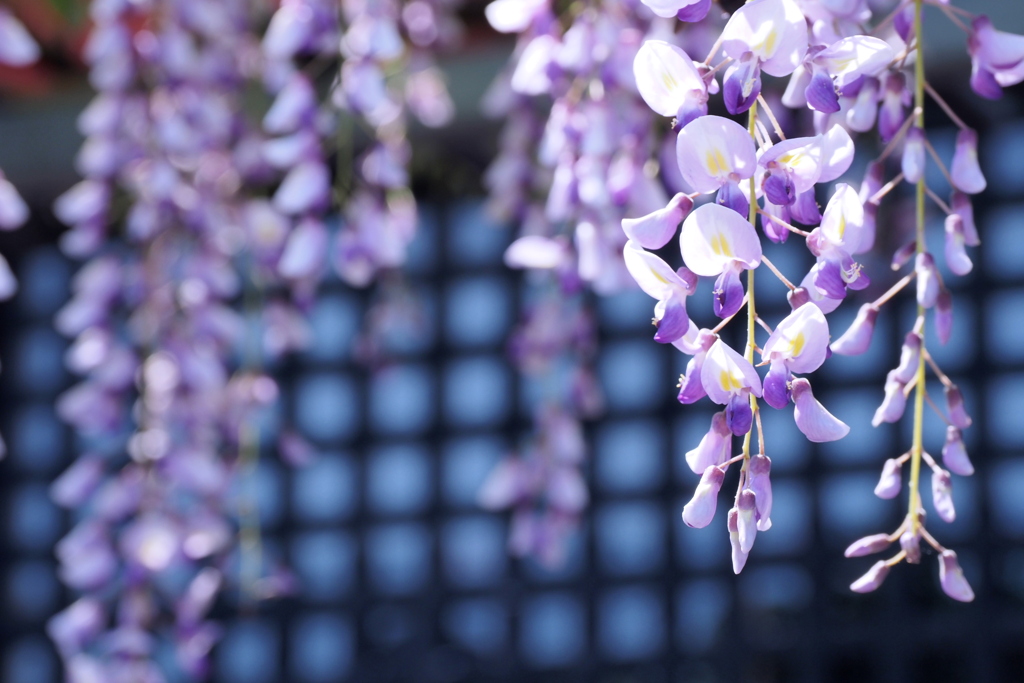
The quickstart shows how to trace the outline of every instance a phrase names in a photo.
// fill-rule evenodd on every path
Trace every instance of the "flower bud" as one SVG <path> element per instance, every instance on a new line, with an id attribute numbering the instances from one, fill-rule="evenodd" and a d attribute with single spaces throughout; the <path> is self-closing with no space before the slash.
<path id="1" fill-rule="evenodd" d="M 901 247 L 895 251 L 891 263 L 892 270 L 896 271 L 903 267 L 916 253 L 917 242 L 915 240 Z"/>
<path id="2" fill-rule="evenodd" d="M 879 309 L 874 307 L 870 304 L 865 304 L 859 310 L 857 316 L 851 326 L 841 337 L 831 344 L 831 350 L 835 353 L 842 355 L 860 355 L 867 351 L 870 345 L 879 311 Z"/>
<path id="3" fill-rule="evenodd" d="M 729 533 L 731 549 L 731 556 L 734 573 L 739 574 L 745 565 L 748 557 L 748 552 L 742 550 L 739 538 L 739 510 L 735 507 L 730 509 L 728 515 L 727 526 Z"/>
<path id="4" fill-rule="evenodd" d="M 768 531 L 771 527 L 770 517 L 773 499 L 770 478 L 771 461 L 766 455 L 756 454 L 750 458 L 748 471 L 749 479 L 748 487 L 755 495 L 757 526 L 758 531 Z"/>
<path id="5" fill-rule="evenodd" d="M 791 309 L 795 311 L 803 305 L 810 302 L 811 300 L 808 290 L 804 287 L 798 287 L 795 289 L 790 291 L 787 295 L 787 299 L 791 307 Z"/>
<path id="6" fill-rule="evenodd" d="M 941 288 L 936 299 L 935 305 L 934 326 L 937 337 L 941 344 L 947 344 L 952 334 L 953 324 L 953 303 L 951 294 L 947 289 Z"/>
<path id="7" fill-rule="evenodd" d="M 864 556 L 880 552 L 889 546 L 892 542 L 887 534 L 882 533 L 868 536 L 859 539 L 850 545 L 843 554 L 848 558 Z"/>
<path id="8" fill-rule="evenodd" d="M 974 598 L 974 593 L 966 579 L 960 566 L 955 552 L 947 549 L 942 552 L 939 557 L 939 574 L 940 584 L 943 590 L 949 597 L 962 602 L 971 602 Z"/>
<path id="9" fill-rule="evenodd" d="M 954 156 L 950 168 L 950 174 L 954 187 L 968 194 L 977 194 L 983 192 L 987 185 L 986 180 L 982 172 L 978 161 L 977 146 L 978 140 L 976 131 L 970 129 L 962 129 L 958 134 Z"/>
<path id="10" fill-rule="evenodd" d="M 963 226 L 965 239 L 965 243 L 969 246 L 979 246 L 980 242 L 974 218 L 973 208 L 971 199 L 966 193 L 955 191 L 951 194 L 950 206 L 953 212 L 960 216 L 963 221 Z"/>
<path id="11" fill-rule="evenodd" d="M 944 253 L 947 265 L 954 274 L 962 276 L 967 274 L 973 269 L 973 264 L 965 249 L 965 238 L 963 218 L 954 212 L 945 219 L 945 246 Z"/>
<path id="12" fill-rule="evenodd" d="M 872 426 L 877 427 L 883 423 L 895 423 L 902 417 L 906 404 L 906 397 L 904 393 L 905 384 L 895 376 L 896 370 L 888 372 L 885 388 L 885 396 L 881 404 L 874 414 L 872 421 Z"/>
<path id="13" fill-rule="evenodd" d="M 792 383 L 792 396 L 795 404 L 794 413 L 794 420 L 799 430 L 811 441 L 815 443 L 821 443 L 835 441 L 845 437 L 849 432 L 849 426 L 831 414 L 814 396 L 809 381 L 804 378 L 797 378 Z"/>
<path id="14" fill-rule="evenodd" d="M 892 499 L 899 495 L 901 488 L 901 479 L 902 463 L 896 459 L 887 459 L 884 465 L 880 479 L 874 490 L 875 495 L 883 499 Z"/>
<path id="15" fill-rule="evenodd" d="M 971 426 L 972 420 L 965 410 L 963 396 L 956 384 L 945 388 L 944 390 L 949 418 L 953 425 L 960 429 L 966 429 Z"/>
<path id="16" fill-rule="evenodd" d="M 901 169 L 906 181 L 911 184 L 917 184 L 924 176 L 926 152 L 926 137 L 923 129 L 915 126 L 910 128 L 906 135 L 901 165 Z"/>
<path id="17" fill-rule="evenodd" d="M 890 568 L 885 561 L 878 561 L 866 573 L 851 584 L 850 589 L 855 592 L 862 593 L 866 593 L 874 591 L 883 583 L 889 572 Z"/>
<path id="18" fill-rule="evenodd" d="M 901 548 L 905 554 L 906 561 L 911 564 L 919 564 L 921 559 L 921 553 L 920 544 L 921 536 L 920 532 L 912 533 L 908 530 L 901 535 L 900 540 Z"/>
<path id="19" fill-rule="evenodd" d="M 683 520 L 689 527 L 700 528 L 706 527 L 714 519 L 717 503 L 717 498 L 724 480 L 725 471 L 716 466 L 709 466 L 704 472 L 692 498 L 684 507 L 682 513 Z"/>
<path id="20" fill-rule="evenodd" d="M 887 79 L 881 107 L 879 112 L 878 125 L 879 133 L 883 143 L 887 143 L 893 138 L 903 125 L 905 118 L 904 99 L 906 95 L 906 79 L 902 72 L 895 71 L 889 73 Z"/>
<path id="21" fill-rule="evenodd" d="M 974 472 L 974 468 L 968 456 L 962 437 L 962 431 L 953 425 L 949 425 L 947 429 L 946 440 L 942 450 L 943 462 L 950 471 L 961 476 L 971 476 Z"/>
<path id="22" fill-rule="evenodd" d="M 741 551 L 745 553 L 749 553 L 754 543 L 757 531 L 756 520 L 756 495 L 750 489 L 745 489 L 738 495 L 737 506 L 738 511 L 737 524 L 738 538 Z"/>
<path id="23" fill-rule="evenodd" d="M 948 471 L 941 469 L 933 471 L 931 482 L 932 486 L 933 504 L 939 517 L 945 522 L 950 523 L 955 520 L 955 510 L 952 497 L 952 487 L 951 476 Z"/>
<path id="24" fill-rule="evenodd" d="M 920 361 L 922 340 L 920 335 L 912 331 L 906 335 L 904 343 L 901 350 L 901 355 L 899 365 L 893 372 L 893 377 L 904 384 L 909 383 L 914 377 L 918 371 Z"/>
<path id="25" fill-rule="evenodd" d="M 714 413 L 711 426 L 696 448 L 686 453 L 685 458 L 692 471 L 705 474 L 708 467 L 721 464 L 728 459 L 732 441 L 732 433 L 727 423 L 725 411 Z"/>
<path id="26" fill-rule="evenodd" d="M 930 308 L 935 304 L 940 288 L 939 276 L 935 266 L 934 259 L 928 252 L 918 253 L 915 262 L 915 269 L 917 276 L 917 301 L 923 308 Z"/>

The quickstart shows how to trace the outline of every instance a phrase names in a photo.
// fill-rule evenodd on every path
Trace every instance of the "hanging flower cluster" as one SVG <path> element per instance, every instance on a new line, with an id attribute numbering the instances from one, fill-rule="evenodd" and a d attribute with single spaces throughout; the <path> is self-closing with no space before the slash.
<path id="1" fill-rule="evenodd" d="M 483 179 L 490 195 L 489 209 L 497 218 L 519 224 L 518 235 L 505 254 L 507 266 L 530 270 L 539 293 L 526 312 L 526 321 L 513 343 L 513 358 L 529 380 L 534 363 L 524 361 L 540 353 L 530 345 L 541 344 L 547 357 L 567 353 L 566 364 L 581 371 L 590 364 L 594 334 L 588 332 L 585 345 L 571 341 L 590 314 L 582 309 L 581 287 L 604 295 L 619 291 L 629 284 L 621 253 L 625 240 L 619 226 L 624 216 L 649 213 L 669 200 L 656 174 L 661 135 L 654 134 L 653 116 L 637 94 L 632 72 L 632 60 L 655 17 L 638 2 L 583 2 L 558 17 L 549 0 L 494 0 L 485 11 L 492 26 L 500 32 L 519 34 L 510 65 L 494 84 L 483 103 L 487 114 L 506 119 L 499 152 Z M 484 504 L 490 508 L 515 507 L 510 544 L 515 555 L 533 554 L 549 566 L 564 555 L 564 546 L 588 497 L 578 471 L 586 451 L 583 441 L 568 440 L 552 433 L 570 428 L 563 425 L 594 414 L 580 406 L 600 403 L 600 395 L 580 396 L 579 391 L 597 392 L 597 383 L 587 378 L 562 392 L 546 392 L 535 421 L 535 445 L 524 460 L 514 459 L 501 464 L 481 493 Z"/>
<path id="2" fill-rule="evenodd" d="M 40 55 L 40 49 L 23 25 L 6 9 L 0 7 L 0 64 L 13 67 L 25 67 L 37 61 Z M 0 230 L 14 230 L 25 224 L 29 216 L 29 209 L 11 182 L 0 172 Z M 17 282 L 6 259 L 0 253 L 0 302 L 13 297 L 17 290 Z M 4 457 L 6 449 L 2 436 L 0 436 L 0 458 Z"/>
<path id="3" fill-rule="evenodd" d="M 970 425 L 960 393 L 925 349 L 925 317 L 933 309 L 937 338 L 945 343 L 952 329 L 951 301 L 924 238 L 925 202 L 929 196 L 947 214 L 945 257 L 951 271 L 963 275 L 972 268 L 965 247 L 979 244 L 968 197 L 986 187 L 977 162 L 977 138 L 926 83 L 920 44 L 922 0 L 905 0 L 867 36 L 862 30 L 873 18 L 867 2 L 818 3 L 795 0 L 750 0 L 731 15 L 704 61 L 695 61 L 682 46 L 656 36 L 644 42 L 635 59 L 636 86 L 652 111 L 673 119 L 678 169 L 688 188 L 645 217 L 623 220 L 625 265 L 639 286 L 657 302 L 654 308 L 655 339 L 692 356 L 679 385 L 679 402 L 689 404 L 706 397 L 723 407 L 700 443 L 685 458 L 701 479 L 693 499 L 683 508 L 683 521 L 694 527 L 710 524 L 727 471 L 735 464 L 740 468 L 734 503 L 726 516 L 735 572 L 741 572 L 758 532 L 771 528 L 770 462 L 760 419 L 761 401 L 778 410 L 793 404 L 796 426 L 812 443 L 842 439 L 850 429 L 816 401 L 806 374 L 818 369 L 831 353 L 854 354 L 866 351 L 880 307 L 915 280 L 920 314 L 904 345 L 899 367 L 890 373 L 875 423 L 898 421 L 911 391 L 915 391 L 915 442 L 908 454 L 888 461 L 877 494 L 892 498 L 900 493 L 900 467 L 910 461 L 910 512 L 898 531 L 860 540 L 846 554 L 875 553 L 899 538 L 903 550 L 851 586 L 860 593 L 878 587 L 890 567 L 901 561 L 920 562 L 922 537 L 940 553 L 940 581 L 947 594 L 962 601 L 974 597 L 951 551 L 944 548 L 927 532 L 919 505 L 918 476 L 922 459 L 932 467 L 935 506 L 943 520 L 953 520 L 950 471 L 966 476 L 972 472 L 959 431 Z M 870 279 L 855 258 L 874 247 L 879 201 L 903 181 L 917 185 L 917 240 L 896 254 L 896 270 L 914 258 L 915 270 L 861 311 L 852 328 L 831 344 L 827 318 L 851 292 L 867 288 Z M 969 34 L 976 90 L 990 98 L 1000 95 L 999 87 L 1017 82 L 1023 55 L 1019 37 L 995 32 L 983 16 L 968 27 L 959 19 L 970 15 L 943 2 L 936 5 Z M 925 408 L 925 367 L 929 364 L 947 389 L 948 426 L 943 469 L 922 449 L 921 414 Z M 838 182 L 821 213 L 816 202 L 816 186 L 839 179 L 850 166 L 854 150 L 853 136 L 876 128 L 886 147 L 859 189 Z M 947 171 L 926 139 L 923 124 L 924 95 L 927 91 L 961 128 L 952 165 Z M 815 136 L 786 138 L 762 91 L 762 75 L 790 78 L 780 101 L 789 109 L 812 109 Z M 798 234 L 816 260 L 796 286 L 763 256 L 757 225 L 765 238 L 778 243 Z M 763 264 L 788 287 L 792 312 L 772 328 L 757 313 L 753 291 L 754 276 Z M 715 278 L 712 307 L 721 322 L 712 329 L 699 328 L 687 315 L 686 300 L 695 293 L 699 278 Z M 643 0 L 658 15 L 689 22 L 703 20 L 707 4 L 688 0 Z M 954 188 L 948 204 L 925 186 L 925 152 L 930 152 Z M 741 352 L 730 347 L 718 334 L 745 307 L 748 339 Z M 651 251 L 668 245 L 678 230 L 683 267 L 675 269 Z M 729 114 L 746 114 L 746 125 L 708 113 L 708 98 L 720 91 Z M 886 183 L 885 159 L 902 146 L 901 173 Z M 734 456 L 732 438 L 743 437 L 741 453 Z M 757 342 L 758 325 L 769 335 L 762 345 Z M 712 193 L 716 201 L 693 206 Z M 756 426 L 758 450 L 751 446 Z"/>

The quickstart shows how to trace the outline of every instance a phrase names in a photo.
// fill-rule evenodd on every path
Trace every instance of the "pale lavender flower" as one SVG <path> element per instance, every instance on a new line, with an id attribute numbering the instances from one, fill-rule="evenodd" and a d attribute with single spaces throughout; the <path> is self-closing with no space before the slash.
<path id="1" fill-rule="evenodd" d="M 952 296 L 948 289 L 941 287 L 935 301 L 934 312 L 934 328 L 938 339 L 941 344 L 947 344 L 953 332 L 953 303 Z"/>
<path id="2" fill-rule="evenodd" d="M 719 465 L 727 461 L 730 455 L 733 434 L 726 418 L 726 413 L 725 411 L 714 413 L 710 429 L 702 438 L 697 447 L 685 453 L 685 459 L 691 470 L 698 474 L 707 473 L 708 468 Z"/>
<path id="3" fill-rule="evenodd" d="M 744 567 L 748 558 L 749 551 L 743 551 L 739 537 L 739 512 L 738 508 L 734 507 L 728 511 L 727 524 L 731 548 L 731 556 L 734 573 L 738 575 Z"/>
<path id="4" fill-rule="evenodd" d="M 0 8 L 0 64 L 16 67 L 23 67 L 35 63 L 41 56 L 40 48 L 25 28 L 13 15 L 7 8 Z"/>
<path id="5" fill-rule="evenodd" d="M 884 550 L 891 545 L 892 541 L 886 533 L 866 536 L 854 542 L 845 550 L 844 555 L 848 558 L 864 556 L 880 552 Z"/>
<path id="6" fill-rule="evenodd" d="M 643 4 L 650 8 L 653 13 L 660 17 L 669 18 L 675 18 L 687 22 L 699 22 L 705 18 L 712 4 L 711 0 L 640 0 Z"/>
<path id="7" fill-rule="evenodd" d="M 923 340 L 918 333 L 911 331 L 906 336 L 901 351 L 900 360 L 898 366 L 893 372 L 893 378 L 905 385 L 911 381 L 916 375 L 918 371 Z"/>
<path id="8" fill-rule="evenodd" d="M 905 179 L 908 183 L 915 184 L 924 177 L 926 156 L 926 140 L 924 130 L 915 126 L 910 128 L 906 135 L 901 162 L 901 169 Z"/>
<path id="9" fill-rule="evenodd" d="M 717 116 L 703 116 L 687 124 L 678 134 L 676 148 L 677 163 L 684 179 L 695 191 L 706 194 L 717 191 L 725 185 L 749 178 L 754 174 L 757 164 L 754 144 L 747 131 L 735 121 Z"/>
<path id="10" fill-rule="evenodd" d="M 715 204 L 705 204 L 692 212 L 685 220 L 680 235 L 680 247 L 684 261 L 689 269 L 700 276 L 716 276 L 714 307 L 715 314 L 724 318 L 733 314 L 742 306 L 743 288 L 740 278 L 740 271 L 756 268 L 761 261 L 761 246 L 753 226 L 732 210 Z"/>
<path id="11" fill-rule="evenodd" d="M 915 262 L 917 300 L 920 305 L 927 309 L 935 305 L 941 288 L 940 277 L 931 254 L 924 252 L 916 254 Z"/>
<path id="12" fill-rule="evenodd" d="M 834 416 L 821 405 L 813 395 L 810 384 L 805 378 L 798 378 L 792 381 L 792 398 L 795 405 L 794 418 L 797 426 L 804 435 L 811 441 L 817 443 L 833 441 L 843 438 L 849 433 L 849 426 Z"/>
<path id="13" fill-rule="evenodd" d="M 860 308 L 854 321 L 844 334 L 830 345 L 832 352 L 842 355 L 859 355 L 865 353 L 869 348 L 873 335 L 879 309 L 870 304 L 865 304 Z"/>
<path id="14" fill-rule="evenodd" d="M 677 229 L 693 208 L 693 200 L 687 195 L 680 193 L 674 196 L 666 207 L 639 218 L 623 218 L 622 227 L 628 238 L 646 249 L 659 249 L 667 244 L 674 236 Z"/>
<path id="15" fill-rule="evenodd" d="M 752 422 L 752 413 L 750 405 L 750 395 L 761 397 L 762 388 L 760 379 L 750 362 L 719 339 L 714 344 L 708 352 L 701 369 L 701 380 L 708 397 L 717 404 L 726 406 L 726 421 L 732 433 L 738 436 L 745 434 L 750 430 Z"/>
<path id="16" fill-rule="evenodd" d="M 950 174 L 955 188 L 967 194 L 977 194 L 983 192 L 987 185 L 986 180 L 982 172 L 978 161 L 977 142 L 977 133 L 971 129 L 963 129 L 958 133 L 955 150 L 950 169 Z"/>
<path id="17" fill-rule="evenodd" d="M 902 469 L 902 461 L 890 458 L 885 461 L 880 479 L 874 490 L 875 495 L 884 499 L 892 499 L 899 495 L 902 488 L 902 481 L 901 477 Z"/>
<path id="18" fill-rule="evenodd" d="M 952 496 L 952 480 L 949 472 L 940 468 L 933 470 L 931 482 L 933 501 L 934 506 L 940 518 L 949 523 L 953 522 L 956 516 Z"/>
<path id="19" fill-rule="evenodd" d="M 767 456 L 760 454 L 755 454 L 750 457 L 748 468 L 749 479 L 746 487 L 755 494 L 755 501 L 757 525 L 757 531 L 766 531 L 770 529 L 772 524 L 770 519 L 773 503 L 773 497 L 770 479 L 771 461 Z"/>
<path id="20" fill-rule="evenodd" d="M 771 364 L 764 381 L 764 399 L 773 407 L 781 409 L 789 403 L 791 393 L 789 385 L 792 380 L 792 373 L 806 374 L 817 370 L 826 359 L 829 339 L 828 324 L 821 310 L 812 303 L 806 303 L 780 322 L 763 347 L 762 360 Z"/>
<path id="21" fill-rule="evenodd" d="M 920 546 L 921 536 L 920 529 L 916 534 L 907 529 L 899 538 L 901 549 L 905 554 L 905 561 L 911 564 L 919 564 L 921 559 L 921 551 Z"/>
<path id="22" fill-rule="evenodd" d="M 963 395 L 957 386 L 952 385 L 944 387 L 944 394 L 946 401 L 948 415 L 952 425 L 960 429 L 966 429 L 971 426 L 972 420 L 966 411 L 964 404 Z"/>
<path id="23" fill-rule="evenodd" d="M 896 423 L 902 416 L 906 406 L 906 397 L 904 390 L 906 383 L 900 381 L 896 374 L 896 370 L 888 372 L 884 390 L 885 394 L 883 401 L 877 409 L 872 420 L 872 426 L 876 427 L 883 423 Z"/>
<path id="24" fill-rule="evenodd" d="M 879 560 L 866 573 L 851 584 L 850 589 L 855 592 L 862 593 L 872 592 L 881 586 L 890 571 L 890 566 L 884 561 Z"/>
<path id="25" fill-rule="evenodd" d="M 712 465 L 705 469 L 692 498 L 684 507 L 682 513 L 683 520 L 689 527 L 700 528 L 706 527 L 713 519 L 716 510 L 718 494 L 724 481 L 725 471 L 716 466 Z"/>
<path id="26" fill-rule="evenodd" d="M 952 213 L 945 219 L 945 248 L 944 252 L 947 265 L 954 274 L 962 276 L 967 275 L 973 268 L 973 264 L 965 249 L 966 238 L 963 219 L 958 213 Z"/>
<path id="27" fill-rule="evenodd" d="M 961 430 L 953 425 L 948 425 L 946 433 L 946 439 L 942 451 L 943 462 L 950 471 L 961 476 L 971 476 L 974 472 L 974 468 L 968 456 L 963 440 Z"/>
<path id="28" fill-rule="evenodd" d="M 949 597 L 962 602 L 971 602 L 974 598 L 974 592 L 964 576 L 963 571 L 959 564 L 956 552 L 946 549 L 939 555 L 939 572 L 940 584 L 943 590 Z"/>
<path id="29" fill-rule="evenodd" d="M 649 40 L 644 42 L 637 54 L 633 65 L 637 89 L 643 99 L 654 112 L 667 117 L 676 117 L 679 127 L 684 127 L 696 118 L 706 115 L 708 95 L 706 83 L 689 56 L 681 48 L 663 41 Z"/>

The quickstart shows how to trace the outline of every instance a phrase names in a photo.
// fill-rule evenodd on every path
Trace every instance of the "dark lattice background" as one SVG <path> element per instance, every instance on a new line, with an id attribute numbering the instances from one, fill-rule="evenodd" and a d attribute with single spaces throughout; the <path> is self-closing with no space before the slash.
<path id="1" fill-rule="evenodd" d="M 841 558 L 852 539 L 896 527 L 904 501 L 881 501 L 871 494 L 882 462 L 909 446 L 908 422 L 873 430 L 869 422 L 914 311 L 905 299 L 883 313 L 871 353 L 856 359 L 834 357 L 815 379 L 816 394 L 854 430 L 845 441 L 814 448 L 796 432 L 789 410 L 764 414 L 775 494 L 774 527 L 759 537 L 743 575 L 731 575 L 723 512 L 707 530 L 685 529 L 678 514 L 697 480 L 682 460 L 709 424 L 710 406 L 680 407 L 673 385 L 685 358 L 651 341 L 650 299 L 636 292 L 598 302 L 603 337 L 599 373 L 608 395 L 608 415 L 589 427 L 592 506 L 565 569 L 553 575 L 505 556 L 506 518 L 480 512 L 473 499 L 486 473 L 528 428 L 527 391 L 503 355 L 506 336 L 516 321 L 525 283 L 500 265 L 510 232 L 488 222 L 478 200 L 428 200 L 407 279 L 427 312 L 424 333 L 408 339 L 385 370 L 372 376 L 351 360 L 367 297 L 331 281 L 314 311 L 315 345 L 287 367 L 285 413 L 323 452 L 316 465 L 293 471 L 265 456 L 257 479 L 268 553 L 292 565 L 301 581 L 301 594 L 244 617 L 229 603 L 220 608 L 228 631 L 216 654 L 215 681 L 226 683 L 362 681 L 601 681 L 613 682 L 1024 681 L 1024 235 L 1024 124 L 994 123 L 974 99 L 974 123 L 981 128 L 990 190 L 975 203 L 983 241 L 970 277 L 954 279 L 957 328 L 950 345 L 933 353 L 963 389 L 976 424 L 966 437 L 978 473 L 954 483 L 958 519 L 946 526 L 931 514 L 934 533 L 959 553 L 978 600 L 965 606 L 941 596 L 934 556 L 918 567 L 900 566 L 876 594 L 849 594 L 847 586 L 871 561 Z M 61 679 L 58 661 L 41 628 L 70 598 L 56 580 L 52 547 L 72 521 L 48 500 L 47 483 L 69 463 L 73 439 L 53 415 L 53 397 L 72 380 L 60 365 L 66 343 L 50 327 L 73 270 L 52 245 L 55 228 L 39 224 L 3 243 L 23 283 L 20 297 L 0 308 L 0 426 L 11 451 L 0 472 L 0 672 L 9 683 L 51 683 Z M 768 320 L 779 320 L 782 289 L 767 273 L 759 276 L 759 297 Z M 806 269 L 798 244 L 767 252 L 785 273 Z M 879 241 L 891 248 L 907 233 L 898 208 L 889 213 Z M 844 330 L 857 306 L 851 302 L 833 317 L 833 337 Z M 884 258 L 870 265 L 879 291 L 891 281 Z M 943 427 L 928 416 L 929 451 L 939 452 Z M 949 158 L 954 131 L 935 136 L 939 152 Z M 929 232 L 933 249 L 940 251 L 941 223 Z"/>

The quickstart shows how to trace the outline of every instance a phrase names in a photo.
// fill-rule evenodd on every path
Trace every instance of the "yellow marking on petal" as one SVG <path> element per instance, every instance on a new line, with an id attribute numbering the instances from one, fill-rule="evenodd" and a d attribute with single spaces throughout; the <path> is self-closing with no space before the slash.
<path id="1" fill-rule="evenodd" d="M 668 90 L 672 91 L 679 87 L 679 83 L 670 72 L 671 71 L 665 70 L 662 73 L 662 79 L 663 83 Z"/>
<path id="2" fill-rule="evenodd" d="M 722 389 L 731 393 L 742 390 L 744 386 L 741 382 L 742 378 L 734 375 L 726 370 L 721 370 L 719 380 Z"/>
<path id="3" fill-rule="evenodd" d="M 659 281 L 664 284 L 669 284 L 668 280 L 661 275 L 657 270 L 653 268 L 649 268 L 652 275 Z"/>
<path id="4" fill-rule="evenodd" d="M 754 51 L 763 55 L 769 57 L 774 53 L 775 47 L 778 37 L 778 32 L 773 27 L 763 41 L 754 48 Z"/>
<path id="5" fill-rule="evenodd" d="M 716 233 L 711 239 L 710 245 L 712 250 L 716 255 L 731 258 L 734 256 L 726 237 L 720 233 Z"/>
<path id="6" fill-rule="evenodd" d="M 721 177 L 728 174 L 730 171 L 729 165 L 723 153 L 719 148 L 715 147 L 706 152 L 705 161 L 705 165 L 709 174 L 713 177 Z"/>
<path id="7" fill-rule="evenodd" d="M 840 212 L 840 219 L 839 223 L 838 230 L 839 239 L 844 239 L 845 232 L 847 225 L 847 221 L 844 213 Z"/>
<path id="8" fill-rule="evenodd" d="M 794 357 L 800 355 L 806 344 L 806 339 L 804 333 L 800 332 L 794 339 L 789 340 L 790 353 Z"/>

